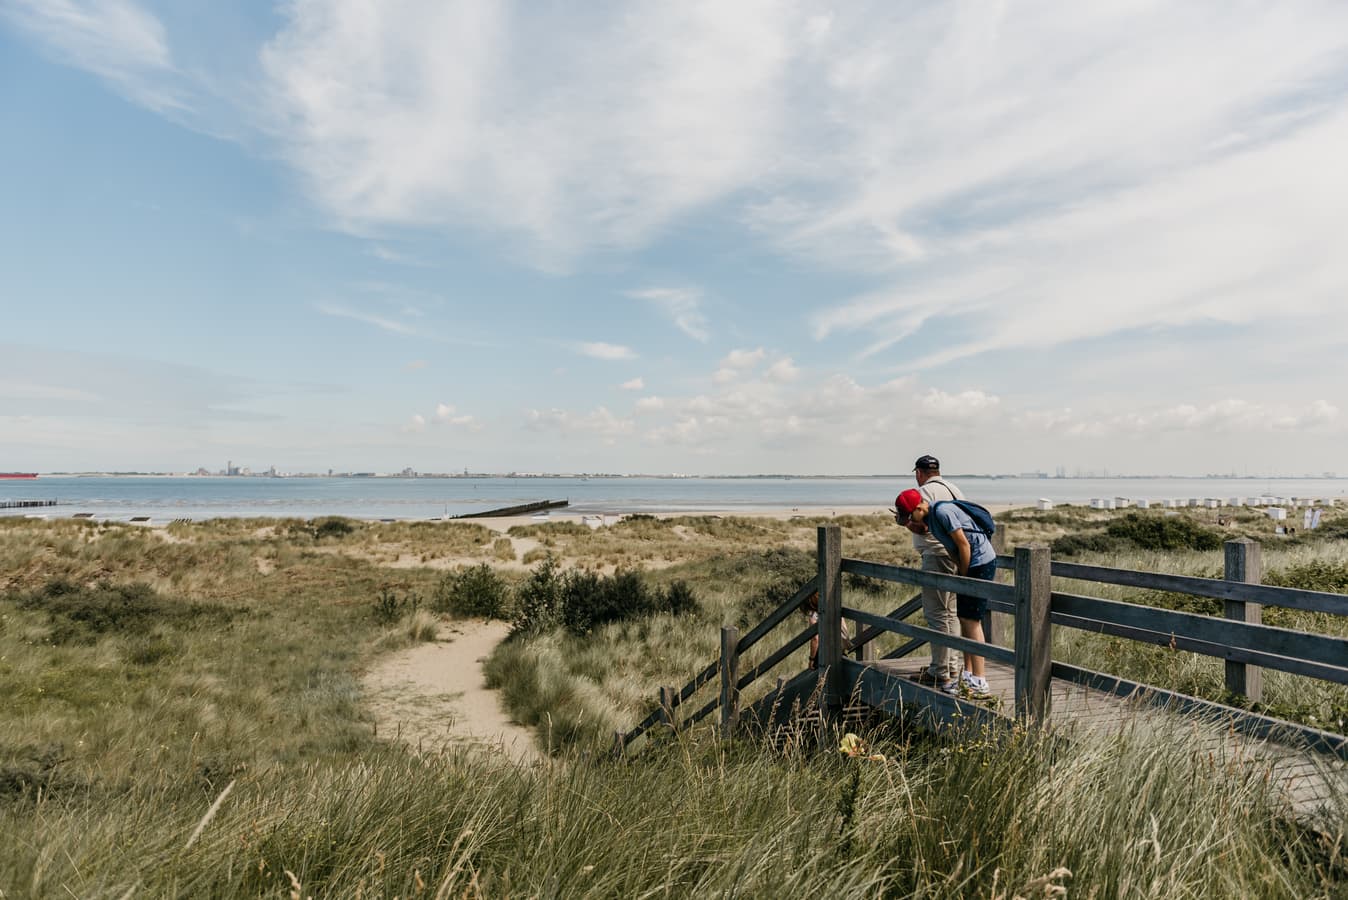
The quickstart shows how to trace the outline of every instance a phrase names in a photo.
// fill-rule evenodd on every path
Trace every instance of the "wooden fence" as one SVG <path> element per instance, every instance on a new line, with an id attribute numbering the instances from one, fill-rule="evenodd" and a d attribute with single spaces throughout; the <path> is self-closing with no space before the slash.
<path id="1" fill-rule="evenodd" d="M 840 528 L 825 525 L 818 530 L 817 574 L 741 639 L 735 628 L 722 628 L 721 655 L 679 690 L 661 687 L 657 708 L 631 731 L 614 735 L 619 751 L 659 724 L 674 729 L 690 726 L 720 708 L 722 729 L 728 737 L 739 722 L 739 693 L 819 635 L 817 689 L 825 717 L 835 716 L 849 696 L 879 696 L 882 678 L 874 666 L 873 639 L 887 632 L 910 638 L 884 658 L 905 657 L 930 641 L 1012 665 L 1014 672 L 1014 717 L 1033 724 L 1047 721 L 1053 677 L 1188 712 L 1223 715 L 1237 731 L 1299 743 L 1348 760 L 1348 737 L 1130 680 L 1119 676 L 1052 660 L 1052 628 L 1072 628 L 1225 659 L 1226 690 L 1257 702 L 1262 696 L 1261 669 L 1272 669 L 1348 685 L 1348 638 L 1262 625 L 1261 608 L 1271 606 L 1348 616 L 1348 596 L 1262 585 L 1261 544 L 1245 539 L 1225 542 L 1225 578 L 1207 579 L 1051 561 L 1049 547 L 1035 543 L 998 557 L 998 567 L 1013 573 L 1011 583 L 991 582 L 842 557 Z M 920 594 L 884 616 L 844 605 L 843 574 L 923 587 L 928 586 L 985 598 L 994 613 L 1014 617 L 1014 646 L 975 642 L 901 620 L 921 609 Z M 1219 618 L 1054 590 L 1053 578 L 1134 587 L 1223 600 L 1225 615 Z M 739 657 L 783 623 L 815 589 L 819 591 L 819 621 L 790 636 L 778 649 L 741 676 Z M 920 690 L 912 695 L 938 714 L 998 715 L 937 691 Z M 720 691 L 686 719 L 679 720 L 679 709 L 719 674 Z M 855 622 L 859 631 L 850 648 L 843 648 L 841 621 Z M 786 679 L 759 704 L 781 702 Z M 986 631 L 999 634 L 1001 623 L 994 621 Z"/>

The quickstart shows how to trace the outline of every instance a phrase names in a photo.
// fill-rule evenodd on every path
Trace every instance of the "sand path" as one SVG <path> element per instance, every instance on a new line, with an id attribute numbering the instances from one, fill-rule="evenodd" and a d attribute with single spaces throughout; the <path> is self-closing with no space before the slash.
<path id="1" fill-rule="evenodd" d="M 511 721 L 499 704 L 497 693 L 486 687 L 481 663 L 507 634 L 509 626 L 504 622 L 464 620 L 443 625 L 438 640 L 417 645 L 381 660 L 363 679 L 379 735 L 404 741 L 423 750 L 437 750 L 453 744 L 466 743 L 504 754 L 517 762 L 530 762 L 540 758 L 531 731 Z"/>

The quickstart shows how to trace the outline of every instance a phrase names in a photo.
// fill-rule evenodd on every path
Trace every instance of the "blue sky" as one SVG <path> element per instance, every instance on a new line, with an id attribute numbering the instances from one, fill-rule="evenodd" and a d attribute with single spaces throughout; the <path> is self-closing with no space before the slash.
<path id="1" fill-rule="evenodd" d="M 308 0 L 277 5 L 138 0 L 0 0 L 0 470 L 181 470 L 237 464 L 290 471 L 335 470 L 882 473 L 906 470 L 918 453 L 936 452 L 953 472 L 1345 473 L 1348 314 L 1348 7 L 1341 3 L 827 3 L 797 2 L 583 4 Z"/>

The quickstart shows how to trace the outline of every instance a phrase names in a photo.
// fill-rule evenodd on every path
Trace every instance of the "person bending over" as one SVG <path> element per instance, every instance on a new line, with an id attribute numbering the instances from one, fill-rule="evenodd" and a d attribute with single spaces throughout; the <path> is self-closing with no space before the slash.
<path id="1" fill-rule="evenodd" d="M 945 547 L 955 565 L 957 575 L 991 581 L 996 577 L 996 553 L 989 539 L 957 504 L 952 502 L 930 503 L 918 490 L 908 489 L 896 497 L 896 519 L 911 531 L 929 533 Z M 964 668 L 957 682 L 940 688 L 947 693 L 966 693 L 978 700 L 989 696 L 983 657 L 966 652 L 963 656 Z M 987 609 L 987 601 L 983 598 L 965 594 L 956 594 L 956 606 L 961 635 L 965 638 L 983 642 L 982 618 Z"/>

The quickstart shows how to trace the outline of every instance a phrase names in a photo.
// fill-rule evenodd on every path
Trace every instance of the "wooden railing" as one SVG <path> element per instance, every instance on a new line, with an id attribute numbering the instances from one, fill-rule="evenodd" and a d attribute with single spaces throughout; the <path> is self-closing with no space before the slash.
<path id="1" fill-rule="evenodd" d="M 615 735 L 619 750 L 660 723 L 675 729 L 697 722 L 720 707 L 722 728 L 728 736 L 738 721 L 739 693 L 818 634 L 821 706 L 826 716 L 834 715 L 866 679 L 875 680 L 873 641 L 885 632 L 910 638 L 885 658 L 902 657 L 930 642 L 1012 665 L 1014 672 L 1014 716 L 1030 723 L 1042 723 L 1050 713 L 1050 681 L 1055 677 L 1118 695 L 1135 697 L 1189 712 L 1223 715 L 1236 730 L 1267 737 L 1294 738 L 1311 748 L 1348 759 L 1348 737 L 1052 660 L 1052 626 L 1065 627 L 1224 658 L 1227 691 L 1257 702 L 1262 698 L 1261 667 L 1348 685 L 1348 639 L 1262 625 L 1263 605 L 1348 616 L 1348 596 L 1262 585 L 1261 545 L 1245 539 L 1225 543 L 1225 579 L 1210 579 L 1142 572 L 1052 561 L 1047 545 L 1022 546 L 998 558 L 998 567 L 1013 572 L 1013 582 L 1005 584 L 847 558 L 841 556 L 841 531 L 834 525 L 818 529 L 818 574 L 740 640 L 734 628 L 723 628 L 721 656 L 680 690 L 661 688 L 659 707 L 633 730 Z M 993 612 L 1014 617 L 1013 647 L 977 642 L 901 621 L 922 607 L 919 595 L 885 616 L 842 605 L 842 574 L 846 574 L 921 587 L 928 586 L 984 598 Z M 1225 617 L 1206 616 L 1052 590 L 1054 578 L 1143 588 L 1224 600 Z M 743 676 L 738 675 L 738 657 L 779 625 L 817 588 L 819 595 L 819 626 L 807 626 Z M 720 693 L 680 724 L 675 710 L 720 672 Z M 937 710 L 968 712 L 971 706 L 933 691 L 914 695 Z M 858 634 L 849 647 L 856 659 L 845 659 L 841 627 L 843 619 L 857 623 Z"/>

